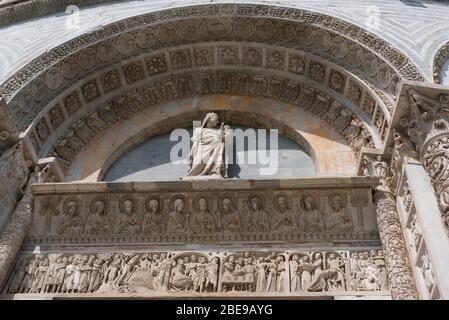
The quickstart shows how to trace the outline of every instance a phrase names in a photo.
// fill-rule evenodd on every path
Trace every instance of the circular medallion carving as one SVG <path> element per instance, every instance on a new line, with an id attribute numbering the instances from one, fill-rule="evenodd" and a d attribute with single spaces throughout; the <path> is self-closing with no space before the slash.
<path id="1" fill-rule="evenodd" d="M 139 31 L 136 37 L 136 42 L 139 47 L 145 49 L 150 47 L 155 43 L 156 39 L 156 35 L 153 29 L 149 28 L 146 28 Z"/>
<path id="2" fill-rule="evenodd" d="M 385 88 L 389 86 L 388 85 L 390 81 L 391 74 L 390 69 L 388 65 L 384 63 L 384 64 L 381 65 L 378 70 L 377 77 L 378 83 L 381 88 Z"/>
<path id="3" fill-rule="evenodd" d="M 80 67 L 84 69 L 89 69 L 96 65 L 97 60 L 96 51 L 91 48 L 87 48 L 85 49 L 79 53 L 79 61 Z"/>
<path id="4" fill-rule="evenodd" d="M 363 65 L 365 72 L 371 76 L 375 76 L 376 75 L 378 71 L 379 65 L 378 61 L 376 57 L 373 53 L 368 53 L 365 58 Z"/>
<path id="5" fill-rule="evenodd" d="M 46 76 L 46 83 L 47 87 L 53 90 L 54 90 L 58 89 L 61 85 L 64 79 L 63 75 L 60 69 L 56 67 L 52 67 L 47 71 Z"/>
<path id="6" fill-rule="evenodd" d="M 349 56 L 348 56 L 350 63 L 357 67 L 361 66 L 363 62 L 364 58 L 364 55 L 363 50 L 360 46 L 356 45 L 351 45 L 349 49 Z"/>
<path id="7" fill-rule="evenodd" d="M 293 39 L 295 33 L 295 29 L 291 23 L 286 21 L 282 21 L 276 24 L 276 38 L 284 42 L 287 42 Z"/>
<path id="8" fill-rule="evenodd" d="M 116 53 L 116 49 L 113 44 L 109 41 L 104 41 L 106 42 L 100 43 L 97 47 L 97 53 L 98 57 L 101 61 L 106 62 L 111 61 L 114 57 Z"/>
<path id="9" fill-rule="evenodd" d="M 264 19 L 262 20 L 258 20 L 255 25 L 255 33 L 257 37 L 263 40 L 267 40 L 273 37 L 275 30 L 274 23 L 269 20 Z"/>
<path id="10" fill-rule="evenodd" d="M 117 51 L 125 55 L 132 53 L 136 48 L 136 45 L 134 37 L 130 34 L 124 34 L 117 38 L 116 45 Z"/>
<path id="11" fill-rule="evenodd" d="M 30 87 L 32 95 L 33 98 L 38 101 L 42 101 L 46 96 L 48 93 L 48 91 L 44 81 L 40 78 L 38 78 L 31 83 Z"/>
<path id="12" fill-rule="evenodd" d="M 250 19 L 244 18 L 238 18 L 234 23 L 234 32 L 238 37 L 246 39 L 251 37 L 255 31 L 255 27 L 253 23 Z"/>
<path id="13" fill-rule="evenodd" d="M 296 29 L 295 34 L 295 38 L 296 42 L 297 42 L 303 46 L 309 46 L 311 45 L 313 41 L 312 36 L 312 32 L 311 28 L 304 25 L 299 25 Z"/>
<path id="14" fill-rule="evenodd" d="M 178 34 L 181 39 L 190 41 L 195 40 L 199 38 L 198 29 L 196 22 L 192 20 L 186 20 L 179 22 L 177 29 L 178 30 Z"/>
<path id="15" fill-rule="evenodd" d="M 338 36 L 333 39 L 331 46 L 332 53 L 337 57 L 340 58 L 344 58 L 348 53 L 348 46 L 346 40 L 342 37 Z"/>
<path id="16" fill-rule="evenodd" d="M 324 30 L 317 30 L 314 34 L 313 39 L 315 47 L 320 50 L 325 51 L 329 50 L 331 46 L 331 38 L 328 32 Z"/>
<path id="17" fill-rule="evenodd" d="M 221 38 L 225 37 L 230 33 L 231 29 L 230 25 L 229 24 L 226 20 L 218 18 L 219 19 L 207 19 L 201 26 L 201 31 L 203 35 L 209 38 Z"/>
<path id="18" fill-rule="evenodd" d="M 62 73 L 64 77 L 68 79 L 72 79 L 76 77 L 79 73 L 80 69 L 80 65 L 78 60 L 75 56 L 71 56 L 69 57 L 63 61 L 62 66 Z"/>
<path id="19" fill-rule="evenodd" d="M 156 36 L 158 40 L 164 43 L 167 43 L 172 42 L 176 40 L 177 34 L 175 25 L 172 24 L 167 22 L 160 25 L 157 30 Z"/>

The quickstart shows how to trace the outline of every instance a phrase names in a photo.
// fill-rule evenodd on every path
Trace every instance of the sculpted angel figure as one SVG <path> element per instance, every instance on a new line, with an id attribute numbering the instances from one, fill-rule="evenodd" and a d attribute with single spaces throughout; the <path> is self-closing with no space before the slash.
<path id="1" fill-rule="evenodd" d="M 195 129 L 192 140 L 193 144 L 187 159 L 189 169 L 186 175 L 183 179 L 188 179 L 188 177 L 208 176 L 210 178 L 220 178 L 222 179 L 227 177 L 226 143 L 226 139 L 230 136 L 229 126 L 225 126 L 223 122 L 218 130 L 217 128 L 219 121 L 218 113 L 208 113 L 202 121 L 201 127 Z"/>

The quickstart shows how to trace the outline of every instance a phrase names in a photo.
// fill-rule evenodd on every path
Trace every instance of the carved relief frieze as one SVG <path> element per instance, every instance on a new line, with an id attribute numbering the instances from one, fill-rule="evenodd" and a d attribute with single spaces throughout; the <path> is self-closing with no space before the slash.
<path id="1" fill-rule="evenodd" d="M 304 192 L 297 190 L 287 190 L 283 192 L 268 191 L 248 192 L 211 192 L 207 194 L 191 192 L 175 193 L 160 192 L 150 193 L 108 193 L 97 195 L 82 194 L 64 195 L 36 196 L 33 225 L 28 241 L 33 242 L 44 240 L 53 243 L 63 243 L 69 239 L 76 241 L 93 236 L 100 242 L 118 241 L 123 235 L 132 241 L 172 242 L 177 241 L 248 241 L 266 240 L 275 241 L 283 241 L 295 239 L 306 241 L 314 239 L 331 240 L 339 240 L 358 239 L 362 241 L 374 241 L 378 238 L 376 225 L 374 221 L 372 202 L 369 189 L 360 189 L 358 194 L 347 190 L 331 191 L 316 190 Z"/>
<path id="2" fill-rule="evenodd" d="M 274 251 L 270 253 L 255 250 L 210 252 L 204 251 L 153 251 L 71 252 L 45 252 L 33 254 L 25 252 L 19 255 L 15 268 L 3 289 L 3 294 L 46 295 L 119 295 L 136 294 L 161 296 L 168 295 L 196 294 L 207 296 L 240 296 L 269 295 L 274 293 L 287 296 L 306 296 L 314 293 L 335 295 L 352 293 L 385 295 L 389 294 L 387 275 L 383 250 L 372 249 L 363 251 L 349 250 L 323 251 Z"/>

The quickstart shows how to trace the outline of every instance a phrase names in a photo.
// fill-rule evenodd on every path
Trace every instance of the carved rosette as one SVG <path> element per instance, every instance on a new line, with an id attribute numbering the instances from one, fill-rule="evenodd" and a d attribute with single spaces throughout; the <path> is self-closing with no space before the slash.
<path id="1" fill-rule="evenodd" d="M 412 269 L 411 268 L 407 250 L 401 226 L 394 196 L 391 192 L 382 190 L 377 190 L 374 195 L 374 199 L 377 212 L 377 220 L 381 238 L 385 254 L 389 281 L 392 298 L 396 300 L 409 300 L 418 299 L 418 294 Z"/>

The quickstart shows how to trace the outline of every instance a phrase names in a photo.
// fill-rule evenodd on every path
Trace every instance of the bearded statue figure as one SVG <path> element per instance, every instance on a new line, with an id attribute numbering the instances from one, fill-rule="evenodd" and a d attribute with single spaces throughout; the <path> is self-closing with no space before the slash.
<path id="1" fill-rule="evenodd" d="M 227 156 L 226 149 L 227 139 L 230 134 L 229 126 L 225 126 L 223 122 L 218 130 L 219 117 L 217 113 L 208 113 L 202 121 L 201 127 L 195 129 L 194 131 L 192 140 L 193 144 L 187 159 L 189 168 L 184 180 L 193 179 L 223 179 L 227 177 Z"/>

